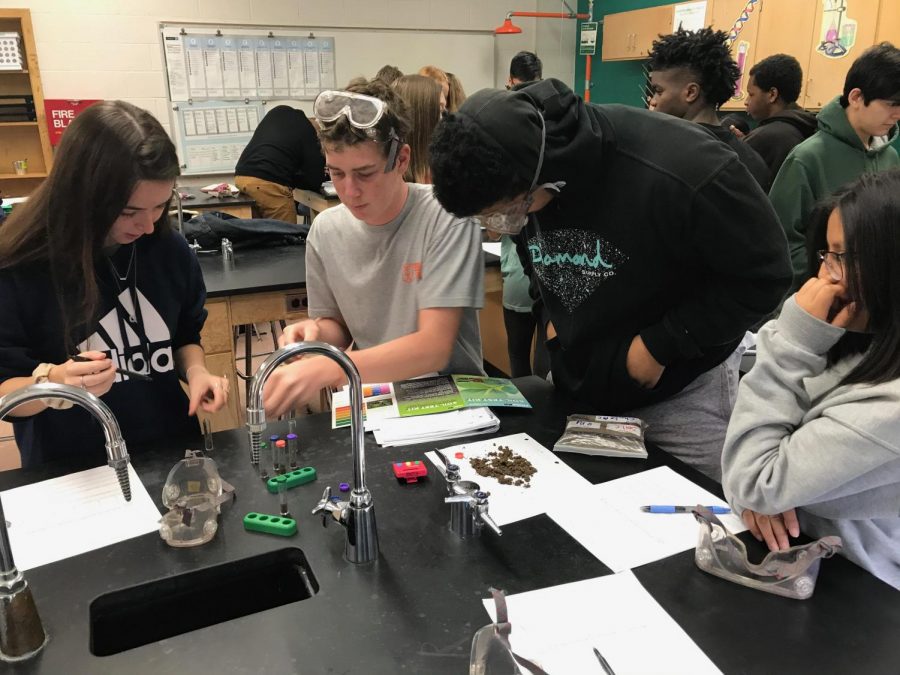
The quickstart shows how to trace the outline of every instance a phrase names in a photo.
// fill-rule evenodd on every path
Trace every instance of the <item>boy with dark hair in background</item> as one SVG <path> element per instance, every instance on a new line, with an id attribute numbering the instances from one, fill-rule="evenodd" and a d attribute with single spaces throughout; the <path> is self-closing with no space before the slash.
<path id="1" fill-rule="evenodd" d="M 740 72 L 726 44 L 727 33 L 705 28 L 697 31 L 679 30 L 654 41 L 649 57 L 651 96 L 649 103 L 651 110 L 672 115 L 699 124 L 732 148 L 760 186 L 767 190 L 771 182 L 771 175 L 765 163 L 755 150 L 745 144 L 719 122 L 717 109 L 733 95 Z"/>
<path id="2" fill-rule="evenodd" d="M 525 51 L 520 51 L 511 60 L 508 80 L 506 88 L 511 89 L 518 85 L 538 81 L 542 79 L 542 63 L 535 53 Z"/>
<path id="3" fill-rule="evenodd" d="M 900 165 L 900 157 L 890 143 L 897 138 L 900 115 L 900 49 L 886 42 L 867 49 L 851 66 L 845 80 L 843 93 L 824 106 L 818 115 L 818 131 L 793 149 L 780 169 L 770 192 L 770 198 L 787 236 L 792 262 L 794 279 L 791 291 L 797 290 L 807 277 L 806 226 L 809 214 L 817 202 L 833 193 L 836 189 L 866 173 L 881 171 Z"/>
<path id="4" fill-rule="evenodd" d="M 815 132 L 817 127 L 815 114 L 802 109 L 796 102 L 800 94 L 802 83 L 802 68 L 795 57 L 784 54 L 775 54 L 756 63 L 750 70 L 745 104 L 747 113 L 760 125 L 742 139 L 759 154 L 769 167 L 772 177 L 776 176 L 785 159 L 792 149 Z"/>

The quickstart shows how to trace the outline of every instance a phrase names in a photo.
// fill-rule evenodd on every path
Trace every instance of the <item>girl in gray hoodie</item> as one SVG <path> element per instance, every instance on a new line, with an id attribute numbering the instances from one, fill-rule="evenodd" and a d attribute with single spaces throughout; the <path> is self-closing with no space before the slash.
<path id="1" fill-rule="evenodd" d="M 742 381 L 727 433 L 723 454 L 723 484 L 727 497 L 756 537 L 775 550 L 788 548 L 788 534 L 798 536 L 800 528 L 810 536 L 840 535 L 844 542 L 843 554 L 895 588 L 900 589 L 900 168 L 862 177 L 835 198 L 822 231 L 819 272 L 786 302 L 779 318 L 766 324 L 758 334 L 758 361 Z"/>

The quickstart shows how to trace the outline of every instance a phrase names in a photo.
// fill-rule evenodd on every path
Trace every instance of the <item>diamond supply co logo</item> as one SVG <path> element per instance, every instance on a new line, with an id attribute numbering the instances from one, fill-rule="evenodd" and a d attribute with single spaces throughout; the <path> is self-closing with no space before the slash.
<path id="1" fill-rule="evenodd" d="M 422 262 L 416 262 L 414 263 L 405 263 L 402 268 L 402 281 L 407 284 L 422 280 Z"/>

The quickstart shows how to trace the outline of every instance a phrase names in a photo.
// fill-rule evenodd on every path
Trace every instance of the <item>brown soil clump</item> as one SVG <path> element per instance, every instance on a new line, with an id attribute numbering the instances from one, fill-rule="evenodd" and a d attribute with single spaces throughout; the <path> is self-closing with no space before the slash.
<path id="1" fill-rule="evenodd" d="M 530 461 L 514 452 L 508 446 L 500 446 L 497 450 L 489 452 L 485 458 L 476 458 L 470 459 L 470 464 L 480 476 L 495 478 L 500 484 L 530 487 L 531 478 L 537 471 Z"/>

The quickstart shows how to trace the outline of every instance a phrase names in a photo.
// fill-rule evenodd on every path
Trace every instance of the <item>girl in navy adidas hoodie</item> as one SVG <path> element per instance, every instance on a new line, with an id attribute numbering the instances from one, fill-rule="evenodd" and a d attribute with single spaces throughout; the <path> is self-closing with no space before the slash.
<path id="1" fill-rule="evenodd" d="M 227 380 L 208 373 L 199 335 L 205 319 L 205 289 L 198 263 L 182 237 L 168 228 L 168 207 L 179 168 L 174 146 L 159 122 L 147 112 L 126 102 L 100 102 L 83 112 L 65 131 L 50 176 L 4 224 L 0 241 L 0 396 L 37 382 L 50 381 L 80 387 L 100 397 L 111 408 L 130 447 L 159 439 L 197 434 L 196 410 L 214 412 L 227 402 Z M 103 432 L 86 411 L 59 400 L 20 405 L 12 419 L 23 466 L 78 455 L 78 461 L 105 458 Z M 120 368 L 150 376 L 140 381 L 122 374 Z M 188 395 L 183 392 L 179 380 L 187 381 Z"/>

